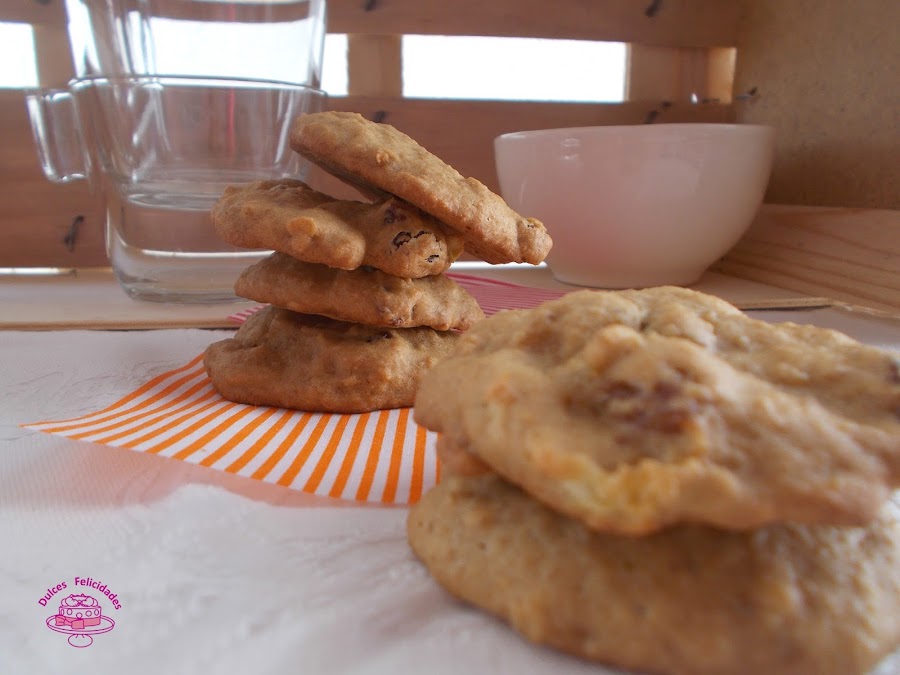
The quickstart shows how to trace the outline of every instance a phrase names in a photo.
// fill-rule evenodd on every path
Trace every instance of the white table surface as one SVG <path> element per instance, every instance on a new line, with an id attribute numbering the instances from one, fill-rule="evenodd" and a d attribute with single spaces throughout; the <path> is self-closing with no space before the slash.
<path id="1" fill-rule="evenodd" d="M 75 417 L 108 405 L 154 376 L 181 365 L 226 332 L 192 329 L 149 331 L 0 331 L 0 674 L 230 673 L 604 673 L 613 672 L 525 642 L 502 624 L 449 598 L 416 562 L 405 541 L 405 508 L 353 507 L 174 460 L 57 437 L 19 428 L 20 423 Z M 75 575 L 100 580 L 117 594 L 123 608 L 106 611 L 117 623 L 113 631 L 95 637 L 91 647 L 78 650 L 44 624 L 62 596 L 91 589 L 72 586 Z M 898 323 L 829 310 L 754 313 L 775 320 L 807 321 L 840 328 L 867 342 L 900 349 Z M 38 602 L 50 587 L 66 580 L 67 588 L 43 607 Z"/>

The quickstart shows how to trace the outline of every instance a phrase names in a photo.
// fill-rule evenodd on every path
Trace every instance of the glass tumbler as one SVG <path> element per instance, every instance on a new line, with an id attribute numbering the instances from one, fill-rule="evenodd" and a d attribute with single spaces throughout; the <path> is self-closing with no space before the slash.
<path id="1" fill-rule="evenodd" d="M 216 236 L 209 211 L 227 185 L 287 177 L 303 179 L 310 165 L 289 147 L 288 136 L 292 123 L 303 114 L 322 110 L 328 97 L 320 90 L 290 83 L 249 79 L 172 76 L 122 75 L 78 78 L 63 90 L 35 90 L 26 98 L 43 170 L 49 179 L 58 182 L 86 179 L 104 196 L 107 255 L 123 290 L 135 299 L 168 302 L 215 302 L 235 300 L 233 284 L 240 271 L 268 253 L 232 247 Z"/>

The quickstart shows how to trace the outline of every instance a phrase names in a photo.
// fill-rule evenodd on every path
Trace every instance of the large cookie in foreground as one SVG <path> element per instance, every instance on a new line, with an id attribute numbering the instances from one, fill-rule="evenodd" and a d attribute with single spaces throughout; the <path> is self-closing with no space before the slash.
<path id="1" fill-rule="evenodd" d="M 204 355 L 204 365 L 215 387 L 223 397 L 235 402 L 325 412 L 352 413 L 411 406 L 421 376 L 453 348 L 460 334 L 452 332 L 438 332 L 428 328 L 386 329 L 341 322 L 319 316 L 299 314 L 275 307 L 267 307 L 252 315 L 232 338 L 210 344 Z"/>
<path id="2" fill-rule="evenodd" d="M 212 219 L 219 237 L 232 244 L 249 248 L 274 249 L 301 260 L 346 270 L 370 266 L 397 277 L 417 278 L 444 272 L 461 252 L 463 243 L 460 235 L 446 228 L 431 216 L 398 199 L 390 197 L 373 204 L 335 199 L 315 190 L 298 180 L 284 179 L 261 181 L 227 188 L 212 209 Z"/>
<path id="3" fill-rule="evenodd" d="M 296 260 L 284 254 L 275 253 L 244 270 L 235 284 L 235 293 L 240 296 L 302 313 L 323 315 L 338 320 L 377 326 L 400 328 L 426 326 L 439 330 L 459 329 L 466 330 L 475 322 L 484 318 L 484 314 L 474 297 L 452 279 L 443 274 L 416 279 L 399 278 L 371 268 L 346 271 Z"/>
<path id="4" fill-rule="evenodd" d="M 467 178 L 391 125 L 371 122 L 357 113 L 328 111 L 300 116 L 291 131 L 290 142 L 292 148 L 330 173 L 353 185 L 367 195 L 383 198 L 385 194 L 395 195 L 432 215 L 464 236 L 467 251 L 489 263 L 525 262 L 535 264 L 542 262 L 553 244 L 541 221 L 523 217 L 511 209 L 503 199 L 474 178 Z"/>
<path id="5" fill-rule="evenodd" d="M 867 528 L 781 525 L 750 532 L 728 532 L 697 525 L 682 525 L 648 537 L 625 537 L 591 532 L 578 522 L 559 515 L 493 475 L 470 479 L 448 477 L 412 507 L 407 524 L 409 543 L 439 583 L 456 596 L 503 618 L 529 639 L 595 660 L 641 672 L 675 675 L 863 675 L 900 645 L 900 508 L 890 501 Z"/>
<path id="6" fill-rule="evenodd" d="M 718 298 L 679 288 L 660 288 L 641 291 L 578 291 L 534 309 L 498 313 L 467 331 L 454 355 L 433 369 L 419 387 L 415 415 L 418 423 L 448 436 L 444 449 L 469 451 L 500 474 L 549 505 L 599 530 L 639 535 L 679 522 L 701 522 L 731 529 L 747 529 L 778 522 L 861 524 L 871 519 L 900 479 L 900 379 L 897 356 L 820 327 L 757 322 Z"/>

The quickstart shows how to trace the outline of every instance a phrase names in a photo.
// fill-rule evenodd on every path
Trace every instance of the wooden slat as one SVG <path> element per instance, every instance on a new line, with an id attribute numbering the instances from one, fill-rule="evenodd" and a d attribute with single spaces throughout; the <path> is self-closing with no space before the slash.
<path id="1" fill-rule="evenodd" d="M 729 0 L 665 0 L 659 3 L 646 0 L 454 0 L 328 0 L 328 31 L 335 33 L 361 33 L 512 36 L 634 42 L 653 45 L 690 47 L 731 46 L 735 44 L 740 3 Z M 650 7 L 659 5 L 653 16 L 646 16 Z"/>
<path id="2" fill-rule="evenodd" d="M 766 205 L 742 240 L 712 269 L 723 273 L 813 295 L 830 297 L 852 303 L 895 312 L 900 311 L 900 211 Z"/>
<path id="3" fill-rule="evenodd" d="M 702 47 L 735 45 L 740 3 L 729 0 L 666 0 L 656 4 L 652 0 L 555 0 L 550 4 L 545 0 L 455 0 L 328 0 L 328 31 L 334 33 L 384 34 L 486 35 L 622 41 L 661 46 Z M 0 6 L 0 21 L 66 26 L 64 0 L 50 0 L 45 4 L 29 0 L 21 0 Z M 252 21 L 285 21 L 303 19 L 307 14 L 307 5 L 298 3 L 261 2 L 228 5 L 229 20 Z M 153 4 L 154 15 L 184 19 L 209 20 L 225 10 L 216 3 L 199 3 L 186 0 L 157 0 Z M 655 4 L 660 6 L 653 16 L 646 15 Z"/>
<path id="4" fill-rule="evenodd" d="M 74 69 L 67 31 L 66 27 L 55 25 L 35 25 L 33 28 L 38 80 L 39 85 L 43 87 L 57 87 L 64 86 L 74 75 Z"/>
<path id="5" fill-rule="evenodd" d="M 731 102 L 734 73 L 734 48 L 701 49 L 697 48 L 672 48 L 637 45 L 630 45 L 628 49 L 628 59 L 626 79 L 626 99 L 634 101 L 691 101 L 693 96 L 700 101 L 713 100 L 723 102 Z"/>
<path id="6" fill-rule="evenodd" d="M 638 101 L 645 100 L 690 101 L 692 96 L 702 85 L 702 76 L 705 71 L 706 50 L 691 48 L 672 48 L 630 45 L 628 51 L 625 96 L 627 100 Z"/>
<path id="7" fill-rule="evenodd" d="M 101 205 L 90 193 L 85 184 L 32 186 L 30 190 L 23 190 L 15 183 L 0 189 L 0 203 L 4 207 L 0 216 L 0 267 L 63 267 L 102 266 L 108 264 L 105 250 L 103 212 Z M 84 218 L 77 230 L 77 237 L 71 251 L 65 241 L 73 223 L 80 214 Z M 15 206 L 8 215 L 5 207 L 10 204 Z M 14 212 L 25 212 L 17 218 Z"/>
<path id="8" fill-rule="evenodd" d="M 0 144 L 0 258 L 0 266 L 93 266 L 107 264 L 102 226 L 103 212 L 97 196 L 91 194 L 84 182 L 67 185 L 55 185 L 46 180 L 40 169 L 26 113 L 22 91 L 0 90 L 0 127 L 4 135 L 4 142 Z M 64 239 L 73 221 L 79 214 L 85 217 L 73 249 L 69 251 Z"/>
<path id="9" fill-rule="evenodd" d="M 47 0 L 47 2 L 38 2 L 34 0 L 17 0 L 13 2 L 5 2 L 0 5 L 0 21 L 47 25 L 53 25 L 61 27 L 65 27 L 67 23 L 67 16 L 65 8 L 65 0 Z"/>
<path id="10" fill-rule="evenodd" d="M 731 103 L 734 96 L 734 85 L 737 50 L 731 47 L 724 48 L 713 48 L 708 51 L 707 58 L 707 95 L 709 99 L 723 103 Z"/>
<path id="11" fill-rule="evenodd" d="M 402 53 L 401 37 L 397 35 L 374 35 L 352 34 L 348 36 L 348 92 L 352 95 L 365 95 L 402 96 Z"/>
<path id="12" fill-rule="evenodd" d="M 328 0 L 329 33 L 478 35 L 517 36 L 622 41 L 664 46 L 730 46 L 735 44 L 740 4 L 729 0 L 665 0 L 659 4 L 648 0 L 534 0 L 455 0 Z M 0 21 L 65 26 L 66 18 L 63 0 L 50 0 L 45 4 L 29 0 L 4 3 L 0 10 Z M 305 5 L 281 3 L 240 3 L 236 6 L 243 20 L 251 20 L 258 15 L 269 20 L 299 19 L 306 10 Z M 185 19 L 202 4 L 184 0 L 157 0 L 158 12 Z M 647 16 L 648 8 L 658 4 L 659 8 L 653 16 Z"/>
<path id="13" fill-rule="evenodd" d="M 692 94 L 700 98 L 706 98 L 707 50 L 694 48 L 672 48 L 630 45 L 628 49 L 628 61 L 626 79 L 626 99 L 634 101 L 690 101 Z"/>

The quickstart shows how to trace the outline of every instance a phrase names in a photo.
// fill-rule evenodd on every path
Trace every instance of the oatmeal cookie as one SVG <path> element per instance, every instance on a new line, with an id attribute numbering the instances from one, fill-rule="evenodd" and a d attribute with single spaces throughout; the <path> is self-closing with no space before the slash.
<path id="1" fill-rule="evenodd" d="M 678 522 L 700 522 L 731 529 L 748 529 L 783 521 L 853 525 L 868 522 L 900 480 L 900 372 L 896 355 L 857 342 L 832 330 L 786 323 L 774 325 L 751 319 L 724 301 L 686 289 L 668 287 L 636 291 L 578 291 L 533 309 L 503 312 L 481 322 L 464 335 L 454 355 L 433 369 L 421 384 L 414 413 L 418 423 L 448 436 L 447 448 L 468 450 L 498 473 L 546 503 L 596 529 L 640 536 Z"/>
<path id="2" fill-rule="evenodd" d="M 576 521 L 557 514 L 493 474 L 477 478 L 448 477 L 413 506 L 406 523 L 410 545 L 438 582 L 454 595 L 504 619 L 528 639 L 607 664 L 643 672 L 676 675 L 863 675 L 900 645 L 900 507 L 889 501 L 866 528 L 824 526 L 778 525 L 751 532 L 729 532 L 699 525 L 681 525 L 647 537 L 625 537 L 593 532 Z"/>
<path id="3" fill-rule="evenodd" d="M 319 316 L 300 314 L 276 307 L 267 307 L 252 315 L 232 338 L 210 344 L 204 355 L 204 365 L 215 387 L 222 396 L 232 401 L 254 405 L 266 405 L 310 411 L 350 413 L 410 406 L 423 373 L 452 349 L 460 334 L 452 332 L 438 332 L 428 328 L 387 329 L 342 322 Z"/>
<path id="4" fill-rule="evenodd" d="M 364 268 L 346 271 L 312 263 L 305 263 L 277 252 L 244 270 L 235 285 L 235 291 L 239 296 L 302 313 L 323 315 L 338 320 L 377 326 L 400 328 L 426 326 L 439 330 L 466 330 L 475 322 L 484 318 L 484 314 L 474 297 L 452 279 L 443 274 L 416 279 L 408 279 L 392 276 L 373 268 Z"/>
<path id="5" fill-rule="evenodd" d="M 435 450 L 440 463 L 442 473 L 458 476 L 468 477 L 491 473 L 491 468 L 475 455 L 467 447 L 456 444 L 460 441 L 454 434 L 447 432 L 438 435 Z"/>
<path id="6" fill-rule="evenodd" d="M 328 111 L 301 116 L 292 130 L 290 140 L 292 148 L 330 173 L 360 189 L 364 194 L 382 199 L 387 195 L 394 195 L 420 208 L 463 235 L 468 252 L 490 263 L 525 262 L 537 264 L 543 261 L 553 244 L 541 221 L 522 217 L 510 208 L 503 199 L 474 178 L 465 178 L 447 164 L 391 125 L 370 122 L 357 113 Z"/>
<path id="7" fill-rule="evenodd" d="M 301 260 L 346 270 L 369 266 L 398 277 L 417 278 L 444 272 L 462 251 L 462 237 L 417 208 L 392 196 L 371 204 L 356 201 L 338 200 L 316 191 L 299 180 L 262 181 L 227 188 L 212 210 L 213 223 L 219 236 L 230 244 L 250 248 L 273 249 Z"/>

